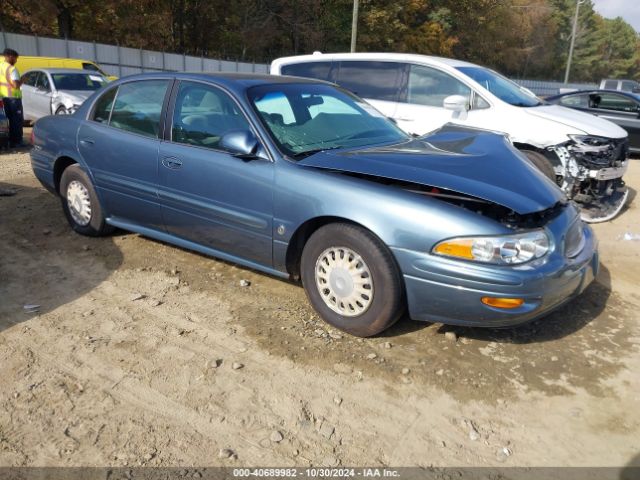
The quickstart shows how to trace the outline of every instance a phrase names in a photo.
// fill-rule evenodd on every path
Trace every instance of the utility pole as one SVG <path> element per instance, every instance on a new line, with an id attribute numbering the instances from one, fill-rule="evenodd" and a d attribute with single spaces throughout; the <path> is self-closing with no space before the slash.
<path id="1" fill-rule="evenodd" d="M 571 65 L 574 48 L 578 21 L 579 15 L 579 10 L 580 4 L 584 3 L 585 0 L 576 0 L 576 6 L 574 18 L 573 22 L 569 53 L 567 61 L 565 73 L 564 82 L 566 84 L 568 83 Z"/>
<path id="2" fill-rule="evenodd" d="M 358 25 L 358 14 L 359 0 L 354 0 L 353 7 L 352 27 L 350 52 L 353 53 L 356 51 L 357 23 Z"/>

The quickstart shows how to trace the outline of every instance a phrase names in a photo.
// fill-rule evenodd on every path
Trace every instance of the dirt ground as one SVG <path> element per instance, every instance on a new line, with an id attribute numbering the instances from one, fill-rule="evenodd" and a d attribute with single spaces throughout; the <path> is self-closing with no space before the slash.
<path id="1" fill-rule="evenodd" d="M 624 232 L 640 234 L 638 199 L 617 219 L 594 227 L 600 240 L 602 267 L 598 280 L 578 299 L 544 320 L 512 330 L 454 328 L 403 320 L 381 337 L 363 340 L 343 335 L 325 326 L 313 312 L 299 286 L 128 233 L 94 240 L 71 233 L 57 199 L 38 184 L 30 169 L 28 153 L 0 153 L 0 188 L 16 189 L 16 196 L 0 198 L 0 466 L 309 466 L 620 466 L 640 464 L 640 290 L 640 241 L 622 240 Z M 629 186 L 640 189 L 640 160 L 635 160 L 627 176 Z M 30 314 L 23 306 L 36 303 L 38 311 Z M 445 331 L 455 331 L 458 341 L 445 337 Z"/>

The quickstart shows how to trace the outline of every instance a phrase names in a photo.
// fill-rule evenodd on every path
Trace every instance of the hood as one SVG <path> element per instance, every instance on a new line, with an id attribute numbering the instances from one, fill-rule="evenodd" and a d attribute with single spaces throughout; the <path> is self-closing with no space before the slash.
<path id="1" fill-rule="evenodd" d="M 76 105 L 82 104 L 86 99 L 95 92 L 91 90 L 87 91 L 82 90 L 78 91 L 62 90 L 57 90 L 57 98 L 64 101 L 67 100 L 71 102 Z"/>
<path id="2" fill-rule="evenodd" d="M 591 114 L 571 109 L 558 105 L 544 105 L 536 107 L 522 108 L 521 110 L 527 114 L 540 118 L 562 124 L 585 134 L 600 136 L 610 138 L 622 138 L 627 136 L 627 132 L 616 124 Z"/>
<path id="3" fill-rule="evenodd" d="M 449 124 L 429 135 L 398 144 L 353 150 L 341 150 L 320 152 L 297 162 L 305 166 L 380 177 L 441 188 L 476 197 L 502 205 L 520 214 L 535 213 L 549 208 L 565 198 L 561 190 L 535 167 L 501 135 Z"/>

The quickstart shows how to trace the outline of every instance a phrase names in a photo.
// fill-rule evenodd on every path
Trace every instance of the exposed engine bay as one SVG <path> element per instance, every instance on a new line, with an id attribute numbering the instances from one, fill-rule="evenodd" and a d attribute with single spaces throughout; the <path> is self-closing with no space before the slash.
<path id="1" fill-rule="evenodd" d="M 557 182 L 568 198 L 576 202 L 581 206 L 583 220 L 590 223 L 604 222 L 614 218 L 624 207 L 629 193 L 622 178 L 628 166 L 629 147 L 627 138 L 615 139 L 586 135 L 572 136 L 571 141 L 547 149 L 544 154 L 554 167 Z"/>

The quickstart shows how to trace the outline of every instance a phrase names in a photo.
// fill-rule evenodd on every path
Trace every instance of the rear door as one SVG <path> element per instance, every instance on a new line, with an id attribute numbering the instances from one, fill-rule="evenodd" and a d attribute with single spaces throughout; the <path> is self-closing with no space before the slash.
<path id="1" fill-rule="evenodd" d="M 270 161 L 259 159 L 246 161 L 232 156 L 221 147 L 220 140 L 225 133 L 234 130 L 252 130 L 242 110 L 228 93 L 213 85 L 191 81 L 181 81 L 176 89 L 174 106 L 169 115 L 170 131 L 160 148 L 159 177 L 159 193 L 166 230 L 173 235 L 220 251 L 265 265 L 272 265 L 272 231 L 274 164 Z"/>
<path id="2" fill-rule="evenodd" d="M 89 166 L 97 189 L 106 209 L 107 215 L 121 221 L 142 225 L 161 230 L 163 226 L 158 198 L 158 153 L 165 109 L 172 80 L 167 79 L 134 80 L 107 90 L 94 104 L 89 121 L 83 122 L 78 134 L 78 148 L 83 158 Z"/>

